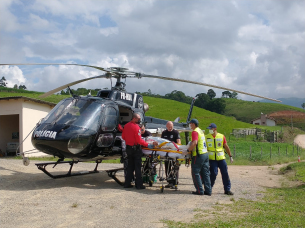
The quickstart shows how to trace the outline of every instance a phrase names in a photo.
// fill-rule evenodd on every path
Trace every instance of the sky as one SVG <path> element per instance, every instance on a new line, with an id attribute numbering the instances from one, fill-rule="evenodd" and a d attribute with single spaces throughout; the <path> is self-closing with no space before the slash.
<path id="1" fill-rule="evenodd" d="M 0 63 L 68 63 L 85 64 L 103 67 L 124 67 L 133 71 L 167 77 L 184 79 L 221 86 L 273 98 L 287 98 L 292 97 L 305 98 L 305 0 L 201 0 L 138 0 L 48 0 L 0 0 Z M 74 66 L 0 66 L 0 77 L 4 76 L 7 80 L 8 86 L 25 85 L 30 90 L 46 92 L 73 81 L 103 74 L 103 72 L 91 68 Z M 149 88 L 152 93 L 164 95 L 175 90 L 181 91 L 190 97 L 200 93 L 206 93 L 211 87 L 154 79 L 144 78 L 140 79 L 127 79 L 127 92 L 147 92 Z M 73 86 L 72 88 L 110 88 L 110 79 L 96 79 Z M 260 100 L 260 98 L 239 94 L 237 98 L 247 100 Z M 224 90 L 214 89 L 219 98 Z"/>

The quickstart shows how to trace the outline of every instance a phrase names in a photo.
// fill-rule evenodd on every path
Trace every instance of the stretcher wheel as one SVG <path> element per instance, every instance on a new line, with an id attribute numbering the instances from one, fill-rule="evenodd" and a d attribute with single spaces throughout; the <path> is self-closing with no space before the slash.
<path id="1" fill-rule="evenodd" d="M 177 184 L 176 186 L 175 184 L 174 188 L 177 192 L 178 189 Z"/>
<path id="2" fill-rule="evenodd" d="M 164 186 L 162 186 L 160 188 L 162 194 L 164 191 Z"/>
<path id="3" fill-rule="evenodd" d="M 153 183 L 153 181 L 149 181 L 149 186 L 152 187 Z"/>

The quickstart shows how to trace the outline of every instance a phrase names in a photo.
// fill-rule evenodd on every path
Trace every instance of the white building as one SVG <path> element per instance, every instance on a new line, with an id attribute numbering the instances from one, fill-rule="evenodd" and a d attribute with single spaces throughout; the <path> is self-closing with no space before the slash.
<path id="1" fill-rule="evenodd" d="M 19 151 L 22 152 L 30 151 L 36 149 L 32 146 L 31 139 L 31 133 L 29 136 L 27 135 L 31 132 L 38 122 L 48 114 L 56 104 L 50 102 L 42 101 L 37 99 L 18 96 L 20 97 L 6 97 L 0 98 L 0 149 L 2 153 L 10 152 L 10 154 L 15 155 L 13 151 L 15 150 L 16 146 L 20 145 Z M 46 154 L 40 152 L 38 153 L 28 154 L 27 157 L 34 156 L 36 157 L 41 156 L 45 156 Z M 22 141 L 28 136 L 28 138 L 22 143 Z"/>
<path id="2" fill-rule="evenodd" d="M 276 126 L 276 122 L 274 118 L 270 117 L 265 114 L 261 113 L 261 117 L 253 120 L 252 119 L 251 124 L 257 125 L 270 126 Z"/>

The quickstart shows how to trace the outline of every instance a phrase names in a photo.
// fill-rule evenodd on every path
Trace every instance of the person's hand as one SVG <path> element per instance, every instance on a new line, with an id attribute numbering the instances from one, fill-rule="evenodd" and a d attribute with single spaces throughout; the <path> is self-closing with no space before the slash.
<path id="1" fill-rule="evenodd" d="M 189 154 L 190 153 L 186 151 L 181 153 L 183 154 L 181 155 L 185 155 L 185 156 Z"/>
<path id="2" fill-rule="evenodd" d="M 230 157 L 230 163 L 233 163 L 233 157 Z"/>
<path id="3" fill-rule="evenodd" d="M 148 148 L 153 149 L 154 147 L 154 145 L 152 144 L 148 144 Z"/>

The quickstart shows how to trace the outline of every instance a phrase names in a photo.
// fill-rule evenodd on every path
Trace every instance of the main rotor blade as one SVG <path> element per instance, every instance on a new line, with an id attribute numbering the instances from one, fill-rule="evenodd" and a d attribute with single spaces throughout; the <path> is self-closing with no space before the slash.
<path id="1" fill-rule="evenodd" d="M 104 75 L 100 75 L 98 76 L 92 77 L 84 79 L 83 79 L 69 83 L 52 90 L 43 94 L 38 97 L 43 98 L 44 98 L 51 95 L 64 89 L 68 87 L 68 86 L 72 86 L 79 83 L 90 80 L 100 78 L 109 78 L 108 76 Z"/>
<path id="2" fill-rule="evenodd" d="M 66 63 L 68 64 L 51 63 L 16 63 L 14 64 L 0 64 L 0 66 L 3 65 L 1 66 L 8 65 L 69 65 L 82 66 L 94 68 L 99 70 L 106 71 L 108 72 L 109 71 L 104 68 L 95 66 L 88 65 L 78 64 L 72 64 Z"/>
<path id="3" fill-rule="evenodd" d="M 154 78 L 166 80 L 175 81 L 183 82 L 188 83 L 195 84 L 212 87 L 225 90 L 233 91 L 239 93 L 248 95 L 261 98 L 270 100 L 278 102 L 282 102 L 280 100 L 276 100 L 276 99 L 269 98 L 262 96 L 249 93 L 241 91 L 228 88 L 214 85 L 198 82 L 196 82 L 188 80 L 173 78 L 165 77 L 161 76 L 157 76 L 151 75 L 141 74 L 141 77 Z"/>

